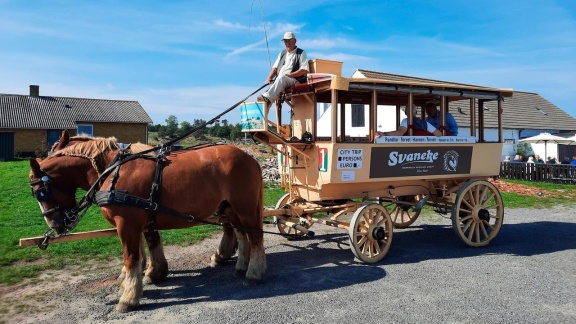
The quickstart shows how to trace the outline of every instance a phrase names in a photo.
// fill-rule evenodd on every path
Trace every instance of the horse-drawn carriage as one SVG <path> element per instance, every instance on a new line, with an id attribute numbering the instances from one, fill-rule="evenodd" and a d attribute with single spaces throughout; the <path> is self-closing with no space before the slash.
<path id="1" fill-rule="evenodd" d="M 44 248 L 51 242 L 118 234 L 123 247 L 124 266 L 118 310 L 126 311 L 138 306 L 143 282 L 156 282 L 166 277 L 168 270 L 158 230 L 188 227 L 205 223 L 222 223 L 224 232 L 220 245 L 212 257 L 213 265 L 229 259 L 237 252 L 236 274 L 250 284 L 261 279 L 266 269 L 263 241 L 263 218 L 273 216 L 279 233 L 294 236 L 311 235 L 310 226 L 319 223 L 349 230 L 352 252 L 361 261 L 372 263 L 382 259 L 391 247 L 393 227 L 407 227 L 415 221 L 424 205 L 432 205 L 438 212 L 450 213 L 455 233 L 469 246 L 485 246 L 496 236 L 502 225 L 504 208 L 500 193 L 486 178 L 498 174 L 502 147 L 501 100 L 513 93 L 509 90 L 430 82 L 341 77 L 338 63 L 318 60 L 314 62 L 310 82 L 288 90 L 275 105 L 275 120 L 268 118 L 274 107 L 267 103 L 245 103 L 242 110 L 244 131 L 277 151 L 282 184 L 287 192 L 272 209 L 264 210 L 262 175 L 257 162 L 246 153 L 232 146 L 202 146 L 172 153 L 168 146 L 144 148 L 138 152 L 130 152 L 111 139 L 72 137 L 66 132 L 53 148 L 53 155 L 42 161 L 31 160 L 30 185 L 50 229 L 43 237 L 21 240 L 24 246 L 36 241 Z M 376 133 L 387 116 L 385 111 L 392 111 L 398 126 L 401 107 L 423 106 L 430 101 L 438 101 L 443 126 L 447 109 L 453 104 L 468 105 L 469 131 L 461 130 L 459 136 L 413 136 L 414 129 L 409 128 L 407 136 L 391 136 L 376 140 Z M 91 204 L 99 204 L 106 219 L 117 228 L 96 233 L 68 235 Z M 486 139 L 483 108 L 486 101 L 496 101 L 498 113 L 498 139 L 491 142 Z M 141 261 L 145 254 L 142 247 L 144 240 L 149 245 L 149 263 L 143 277 Z M 283 123 L 283 103 L 290 107 L 289 123 Z M 77 203 L 75 193 L 79 187 L 88 193 Z M 414 117 L 411 109 L 406 109 L 408 121 Z"/>
<path id="2" fill-rule="evenodd" d="M 380 261 L 389 250 L 392 239 L 393 227 L 405 228 L 415 221 L 424 205 L 433 206 L 436 211 L 450 215 L 455 233 L 469 246 L 485 246 L 497 235 L 503 223 L 504 207 L 499 191 L 487 178 L 498 174 L 502 148 L 501 101 L 512 94 L 511 90 L 430 81 L 396 80 L 373 78 L 345 78 L 340 76 L 340 63 L 320 60 L 311 63 L 313 73 L 309 75 L 310 82 L 288 89 L 276 103 L 247 103 L 242 109 L 243 130 L 277 151 L 282 184 L 287 192 L 278 202 L 275 209 L 264 214 L 275 215 L 278 232 L 303 236 L 315 222 L 349 230 L 351 248 L 357 258 L 368 263 Z M 394 127 L 400 123 L 400 112 L 403 107 L 418 106 L 424 118 L 423 106 L 431 101 L 439 104 L 443 133 L 448 108 L 457 106 L 461 112 L 469 116 L 469 128 L 461 130 L 458 136 L 413 136 L 416 132 L 409 122 L 407 136 L 388 136 L 378 139 L 376 135 L 388 118 L 396 121 Z M 498 139 L 489 142 L 485 135 L 484 104 L 489 101 L 496 101 L 498 111 Z M 284 107 L 289 107 L 289 121 L 283 125 Z M 405 109 L 408 120 L 413 120 L 412 109 Z M 278 215 L 279 208 L 289 211 Z M 315 217 L 323 213 L 327 217 Z"/>

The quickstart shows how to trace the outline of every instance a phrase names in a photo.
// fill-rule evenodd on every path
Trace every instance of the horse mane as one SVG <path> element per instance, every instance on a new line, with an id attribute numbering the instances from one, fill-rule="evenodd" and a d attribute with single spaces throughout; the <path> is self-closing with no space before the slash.
<path id="1" fill-rule="evenodd" d="M 56 156 L 66 156 L 81 157 L 90 160 L 93 166 L 98 173 L 100 173 L 100 169 L 98 166 L 98 161 L 103 160 L 105 152 L 118 149 L 117 140 L 115 137 L 104 138 L 100 137 L 91 137 L 84 135 L 74 136 L 69 139 L 69 143 L 62 150 L 53 151 L 57 144 L 55 143 L 51 151 L 54 153 L 50 156 L 58 157 Z M 131 143 L 127 152 L 135 154 L 155 147 L 153 146 L 137 142 L 138 143 Z M 151 152 L 147 154 L 152 156 L 155 152 Z"/>
<path id="2" fill-rule="evenodd" d="M 131 143 L 130 146 L 129 151 L 132 153 L 140 153 L 140 152 L 154 148 L 154 146 L 152 146 L 138 142 L 136 143 Z"/>
<path id="3" fill-rule="evenodd" d="M 97 161 L 104 159 L 104 154 L 109 151 L 118 149 L 116 144 L 117 142 L 116 138 L 112 137 L 108 138 L 81 136 L 75 136 L 70 138 L 69 144 L 62 149 L 54 152 L 50 157 L 66 156 L 81 157 L 90 160 L 93 166 L 98 173 L 100 173 Z"/>

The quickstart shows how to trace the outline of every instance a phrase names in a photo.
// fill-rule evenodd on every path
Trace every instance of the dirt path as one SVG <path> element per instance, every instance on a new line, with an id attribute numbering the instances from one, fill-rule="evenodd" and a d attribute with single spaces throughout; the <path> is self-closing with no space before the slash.
<path id="1" fill-rule="evenodd" d="M 10 311 L 1 314 L 1 321 L 8 323 L 142 323 L 146 322 L 227 324 L 234 323 L 332 323 L 336 322 L 377 323 L 383 322 L 438 323 L 454 322 L 461 323 L 495 322 L 510 323 L 561 323 L 576 322 L 576 276 L 573 270 L 576 259 L 576 243 L 573 234 L 576 230 L 576 219 L 571 208 L 556 207 L 545 209 L 511 209 L 506 211 L 505 224 L 496 239 L 486 248 L 471 248 L 464 245 L 454 234 L 449 220 L 436 215 L 422 215 L 409 229 L 395 230 L 391 249 L 382 262 L 370 265 L 355 262 L 349 247 L 347 231 L 314 224 L 315 237 L 292 241 L 273 235 L 265 235 L 268 270 L 263 284 L 249 289 L 243 287 L 241 281 L 233 278 L 234 267 L 232 262 L 222 267 L 208 268 L 208 259 L 220 240 L 218 235 L 197 245 L 183 247 L 173 246 L 165 247 L 171 272 L 165 283 L 146 286 L 140 307 L 135 311 L 123 314 L 116 313 L 117 291 L 116 277 L 120 269 L 120 260 L 99 264 L 88 264 L 45 273 L 41 278 L 25 285 L 0 288 L 1 309 Z"/>

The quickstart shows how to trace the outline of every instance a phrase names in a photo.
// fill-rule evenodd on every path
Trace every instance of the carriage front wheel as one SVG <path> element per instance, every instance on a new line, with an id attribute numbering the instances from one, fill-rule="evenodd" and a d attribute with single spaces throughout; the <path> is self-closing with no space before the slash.
<path id="1" fill-rule="evenodd" d="M 453 228 L 456 234 L 468 245 L 474 247 L 480 247 L 488 245 L 496 236 L 500 230 L 503 223 L 504 213 L 504 205 L 499 191 L 493 184 L 485 180 L 469 180 L 457 191 L 455 202 L 452 208 L 452 218 Z"/>
<path id="2" fill-rule="evenodd" d="M 390 216 L 387 210 L 381 204 L 372 203 L 363 206 L 356 210 L 351 220 L 349 230 L 349 236 L 351 249 L 356 258 L 367 263 L 374 263 L 379 261 L 385 256 L 389 249 L 392 241 L 393 227 Z"/>
<path id="3" fill-rule="evenodd" d="M 293 237 L 302 237 L 305 233 L 297 229 L 278 222 L 280 216 L 274 216 L 274 223 L 278 233 L 285 235 L 289 235 Z M 299 203 L 304 202 L 304 199 L 300 197 L 295 197 L 291 198 L 290 193 L 286 193 L 279 199 L 274 209 L 279 209 L 287 205 L 294 203 Z M 287 217 L 281 216 L 284 220 L 299 224 L 307 229 L 311 226 L 309 222 L 300 222 L 300 217 L 295 216 Z"/>

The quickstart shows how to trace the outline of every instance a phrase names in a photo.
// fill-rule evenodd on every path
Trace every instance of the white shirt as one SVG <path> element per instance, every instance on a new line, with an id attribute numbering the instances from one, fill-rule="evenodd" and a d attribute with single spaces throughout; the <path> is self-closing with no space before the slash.
<path id="1" fill-rule="evenodd" d="M 283 52 L 280 52 L 275 62 L 273 67 L 278 69 L 277 74 L 278 76 L 282 76 L 288 74 L 292 72 L 292 68 L 294 64 L 294 60 L 296 59 L 297 46 L 292 52 L 286 52 L 284 59 L 284 64 L 282 67 L 278 67 Z M 307 56 L 305 51 L 302 51 L 300 58 L 300 65 L 299 69 L 303 69 L 309 72 L 308 61 Z"/>

